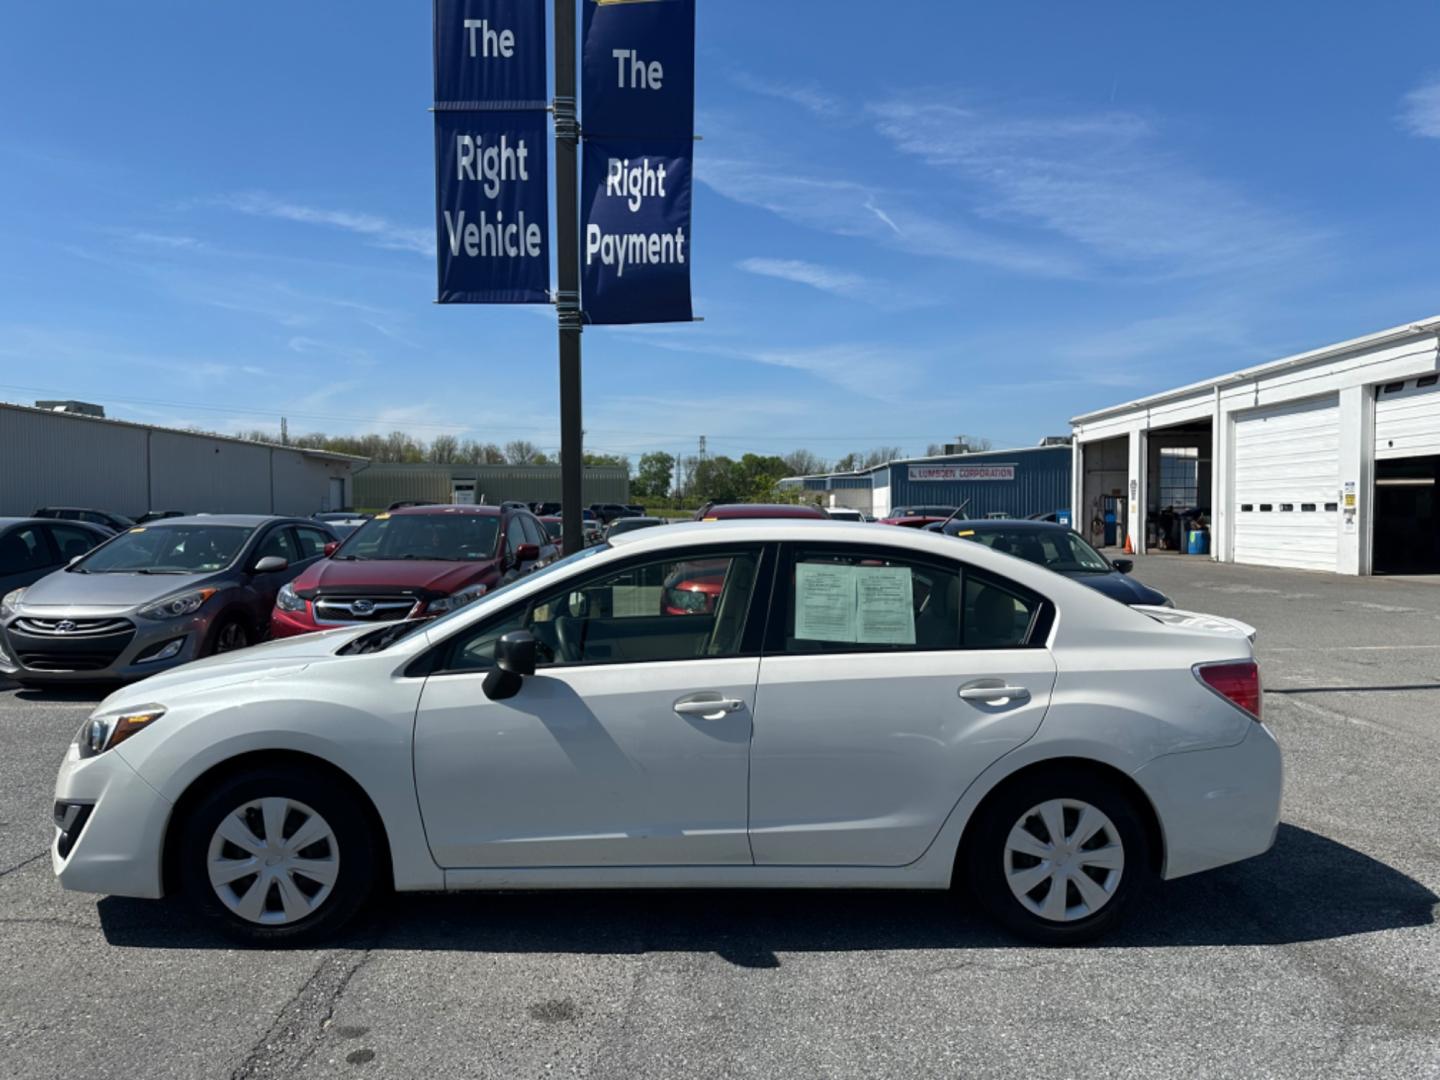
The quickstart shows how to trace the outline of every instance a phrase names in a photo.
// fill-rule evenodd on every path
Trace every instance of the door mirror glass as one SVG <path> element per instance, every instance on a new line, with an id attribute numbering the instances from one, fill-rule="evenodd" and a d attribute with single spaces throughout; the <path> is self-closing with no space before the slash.
<path id="1" fill-rule="evenodd" d="M 334 555 L 340 545 L 338 541 L 328 541 L 323 548 L 323 553 L 324 557 L 328 558 Z"/>
<path id="2" fill-rule="evenodd" d="M 540 551 L 538 545 L 531 543 L 523 543 L 516 546 L 514 558 L 520 563 L 536 561 L 540 556 Z"/>
<path id="3" fill-rule="evenodd" d="M 1112 564 L 1115 570 L 1122 574 L 1127 574 L 1131 573 L 1134 567 L 1134 560 L 1123 558 L 1113 560 Z"/>
<path id="4" fill-rule="evenodd" d="M 254 573 L 261 574 L 278 572 L 288 569 L 289 563 L 285 558 L 273 555 L 262 558 L 255 564 Z"/>

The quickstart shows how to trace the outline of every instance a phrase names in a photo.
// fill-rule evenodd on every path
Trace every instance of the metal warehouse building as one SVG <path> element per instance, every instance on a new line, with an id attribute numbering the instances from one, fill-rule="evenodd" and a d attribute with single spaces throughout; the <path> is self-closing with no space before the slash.
<path id="1" fill-rule="evenodd" d="M 784 491 L 813 493 L 823 505 L 853 507 L 881 518 L 902 505 L 964 506 L 967 517 L 1001 516 L 1022 518 L 1068 509 L 1071 489 L 1071 447 L 1061 445 L 896 460 L 866 471 L 786 478 L 779 485 Z"/>
<path id="2" fill-rule="evenodd" d="M 1074 418 L 1073 500 L 1077 528 L 1095 538 L 1107 513 L 1114 515 L 1138 552 L 1176 543 L 1176 524 L 1199 514 L 1210 523 L 1210 556 L 1221 561 L 1359 574 L 1378 572 L 1440 572 L 1440 316 L 1285 358 Z"/>
<path id="3" fill-rule="evenodd" d="M 0 403 L 0 516 L 26 516 L 42 505 L 91 507 L 136 517 L 150 510 L 177 509 L 187 512 L 308 514 L 349 505 L 352 468 L 365 460 L 347 455 L 274 445 L 77 414 Z"/>
<path id="4" fill-rule="evenodd" d="M 561 474 L 559 465 L 452 465 L 375 463 L 363 467 L 355 473 L 354 506 L 363 509 L 382 509 L 398 501 L 422 501 L 465 504 L 495 504 L 509 500 L 528 502 L 561 502 Z M 626 503 L 629 498 L 629 474 L 625 468 L 606 466 L 585 467 L 582 484 L 582 503 Z"/>

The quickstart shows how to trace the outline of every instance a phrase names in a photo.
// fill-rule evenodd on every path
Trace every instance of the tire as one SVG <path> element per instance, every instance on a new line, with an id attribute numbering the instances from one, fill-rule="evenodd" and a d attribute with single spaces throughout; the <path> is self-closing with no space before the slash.
<path id="1" fill-rule="evenodd" d="M 1127 792 L 1095 773 L 1067 766 L 1029 773 L 991 795 L 978 811 L 959 867 L 980 905 L 1005 929 L 1028 940 L 1047 945 L 1072 945 L 1094 940 L 1122 921 L 1134 900 L 1154 885 L 1150 846 L 1141 812 Z M 1064 838 L 1057 855 L 1050 840 L 1054 822 Z"/>
<path id="2" fill-rule="evenodd" d="M 205 655 L 212 656 L 234 651 L 247 647 L 254 643 L 254 636 L 244 618 L 238 615 L 224 615 L 217 621 L 206 644 Z"/>
<path id="3" fill-rule="evenodd" d="M 296 767 L 279 766 L 241 773 L 224 780 L 202 798 L 181 824 L 178 877 L 184 902 L 201 919 L 229 935 L 253 943 L 305 944 L 335 934 L 360 912 L 375 889 L 380 862 L 374 828 L 351 790 L 330 776 Z M 270 840 L 278 822 L 280 844 Z"/>

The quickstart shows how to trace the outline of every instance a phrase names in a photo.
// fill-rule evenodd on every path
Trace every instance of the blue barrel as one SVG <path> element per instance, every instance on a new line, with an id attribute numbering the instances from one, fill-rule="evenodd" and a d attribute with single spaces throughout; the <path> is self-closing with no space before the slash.
<path id="1" fill-rule="evenodd" d="M 1187 553 L 1191 555 L 1208 555 L 1209 542 L 1208 529 L 1191 529 L 1188 533 Z"/>
<path id="2" fill-rule="evenodd" d="M 1111 511 L 1104 514 L 1104 524 L 1103 533 L 1105 546 L 1114 546 L 1117 542 L 1117 518 L 1115 512 Z"/>

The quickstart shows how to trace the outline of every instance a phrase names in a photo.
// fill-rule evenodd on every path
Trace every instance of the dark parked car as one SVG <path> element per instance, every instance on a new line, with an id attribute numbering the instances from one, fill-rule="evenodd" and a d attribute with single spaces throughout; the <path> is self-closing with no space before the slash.
<path id="1" fill-rule="evenodd" d="M 88 523 L 27 518 L 0 518 L 0 598 L 29 585 L 114 536 L 112 530 Z"/>
<path id="2" fill-rule="evenodd" d="M 181 510 L 169 509 L 167 510 L 149 510 L 136 519 L 135 524 L 147 524 L 155 521 L 186 516 L 186 512 Z"/>
<path id="3" fill-rule="evenodd" d="M 607 504 L 595 503 L 588 508 L 594 514 L 595 518 L 603 524 L 608 524 L 617 518 L 640 516 L 644 511 L 638 512 L 623 504 Z"/>
<path id="4" fill-rule="evenodd" d="M 808 504 L 714 503 L 704 506 L 694 514 L 694 519 L 705 521 L 761 519 L 766 518 L 795 519 L 828 519 L 829 515 L 820 507 Z"/>
<path id="5" fill-rule="evenodd" d="M 333 534 L 314 520 L 252 515 L 213 515 L 174 518 L 132 528 L 63 568 L 6 597 L 0 617 L 5 656 L 0 656 L 0 673 L 24 684 L 64 681 L 92 682 L 133 680 L 201 657 L 245 647 L 262 638 L 278 589 L 321 557 Z M 69 522 L 46 524 L 51 528 L 97 528 Z"/>
<path id="6" fill-rule="evenodd" d="M 1043 566 L 1076 580 L 1112 598 L 1128 605 L 1173 606 L 1171 600 L 1163 594 L 1128 576 L 1134 565 L 1131 559 L 1108 560 L 1068 526 L 1027 520 L 995 520 L 975 521 L 957 520 L 932 530 L 981 544 Z"/>
<path id="7" fill-rule="evenodd" d="M 132 519 L 120 514 L 90 508 L 72 507 L 40 507 L 33 512 L 32 517 L 86 522 L 90 524 L 97 525 L 116 533 L 132 527 L 135 523 Z"/>
<path id="8" fill-rule="evenodd" d="M 311 567 L 277 595 L 270 625 L 273 636 L 285 637 L 343 625 L 424 617 L 454 610 L 558 558 L 559 550 L 539 520 L 527 509 L 509 509 L 497 506 L 427 505 L 379 514 L 351 535 L 326 559 Z"/>
<path id="9" fill-rule="evenodd" d="M 605 528 L 604 535 L 607 540 L 612 536 L 639 529 L 647 528 L 664 525 L 664 520 L 659 518 L 639 516 L 616 518 Z"/>

